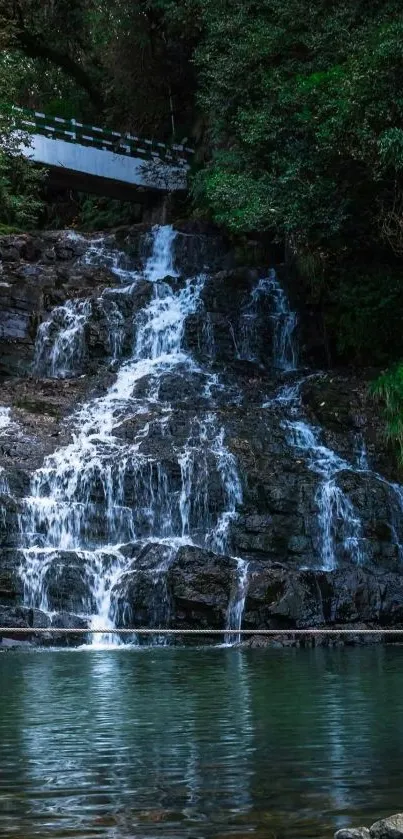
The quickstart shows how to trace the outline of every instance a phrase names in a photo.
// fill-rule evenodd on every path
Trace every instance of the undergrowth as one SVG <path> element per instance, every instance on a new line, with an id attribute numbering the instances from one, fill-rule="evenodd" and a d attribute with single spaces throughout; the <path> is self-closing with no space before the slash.
<path id="1" fill-rule="evenodd" d="M 371 385 L 371 392 L 374 397 L 382 401 L 384 405 L 384 411 L 386 423 L 385 435 L 393 444 L 397 446 L 399 463 L 403 465 L 403 362 L 400 362 L 392 368 L 382 373 Z"/>

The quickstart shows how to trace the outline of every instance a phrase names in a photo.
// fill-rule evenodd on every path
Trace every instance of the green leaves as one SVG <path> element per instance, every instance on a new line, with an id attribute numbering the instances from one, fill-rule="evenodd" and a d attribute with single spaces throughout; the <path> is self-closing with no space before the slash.
<path id="1" fill-rule="evenodd" d="M 403 128 L 394 127 L 386 130 L 381 133 L 377 141 L 380 160 L 381 165 L 386 168 L 390 167 L 399 172 L 403 170 Z"/>
<path id="2" fill-rule="evenodd" d="M 401 167 L 400 132 L 403 128 L 400 87 L 403 34 L 403 22 L 396 21 L 396 2 L 365 4 L 356 0 L 330 6 L 325 1 L 313 4 L 305 0 L 293 0 L 287 4 L 274 0 L 263 0 L 259 4 L 246 0 L 217 5 L 205 0 L 202 5 L 205 36 L 196 53 L 203 89 L 200 103 L 209 111 L 211 140 L 220 150 L 228 148 L 238 153 L 233 167 L 219 156 L 215 156 L 205 176 L 205 202 L 216 218 L 222 218 L 222 189 L 215 186 L 241 170 L 243 176 L 242 189 L 225 187 L 225 217 L 230 225 L 240 223 L 240 191 L 243 195 L 242 213 L 249 230 L 254 207 L 258 206 L 257 228 L 264 223 L 262 214 L 267 206 L 266 226 L 272 228 L 272 200 L 262 199 L 262 193 L 277 191 L 275 185 L 266 186 L 272 177 L 280 180 L 283 194 L 274 202 L 282 207 L 276 218 L 284 233 L 293 228 L 300 238 L 319 244 L 335 235 L 343 235 L 351 224 L 364 181 L 378 191 L 379 168 L 392 165 L 399 172 Z M 244 178 L 250 175 L 249 190 L 245 188 Z M 326 195 L 326 188 L 334 191 L 331 200 Z M 200 175 L 198 189 L 200 196 L 202 179 Z M 320 221 L 320 205 L 323 205 L 323 217 Z M 231 195 L 234 218 L 231 222 Z M 249 193 L 251 206 L 245 206 Z"/>
<path id="3" fill-rule="evenodd" d="M 10 154 L 0 151 L 0 223 L 23 231 L 33 229 L 38 223 L 38 218 L 43 208 L 43 201 L 41 197 L 41 189 L 46 176 L 44 170 L 34 168 L 24 157 L 14 154 Z"/>
<path id="4" fill-rule="evenodd" d="M 403 356 L 403 337 L 400 326 L 403 313 L 403 199 L 403 17 L 399 0 L 346 0 L 331 4 L 326 0 L 288 0 L 227 0 L 219 4 L 210 0 L 198 0 L 203 23 L 201 40 L 195 55 L 200 87 L 199 102 L 207 116 L 211 155 L 208 165 L 197 174 L 193 187 L 196 206 L 236 233 L 264 232 L 281 242 L 290 242 L 297 265 L 305 260 L 305 272 L 301 281 L 320 307 L 333 357 L 344 362 L 380 363 Z M 310 265 L 326 265 L 326 272 L 314 270 L 306 277 Z"/>
<path id="5" fill-rule="evenodd" d="M 403 464 L 403 363 L 401 362 L 390 369 L 383 373 L 371 384 L 371 391 L 373 396 L 383 402 L 386 425 L 386 437 L 398 446 L 398 450 L 400 463 Z"/>

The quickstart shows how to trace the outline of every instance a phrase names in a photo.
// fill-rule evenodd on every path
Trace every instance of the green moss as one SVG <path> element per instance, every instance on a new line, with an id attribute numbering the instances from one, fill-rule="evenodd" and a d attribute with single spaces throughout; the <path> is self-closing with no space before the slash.
<path id="1" fill-rule="evenodd" d="M 0 235 L 4 235 L 17 234 L 23 232 L 21 228 L 16 227 L 9 225 L 0 223 Z"/>
<path id="2" fill-rule="evenodd" d="M 36 399 L 32 397 L 24 397 L 16 400 L 14 404 L 16 408 L 19 408 L 33 414 L 52 416 L 59 420 L 61 416 L 60 408 L 51 402 L 40 399 Z"/>

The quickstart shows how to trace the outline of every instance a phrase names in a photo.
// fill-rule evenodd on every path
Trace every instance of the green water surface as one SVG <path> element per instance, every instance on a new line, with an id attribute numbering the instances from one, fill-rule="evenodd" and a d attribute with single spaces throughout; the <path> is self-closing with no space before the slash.
<path id="1" fill-rule="evenodd" d="M 403 809 L 403 647 L 365 649 L 244 651 L 233 649 L 170 649 L 9 652 L 0 655 L 0 836 L 21 839 L 75 837 L 79 839 L 192 839 L 240 837 L 299 839 L 303 837 L 330 837 L 338 827 L 370 822 Z"/>

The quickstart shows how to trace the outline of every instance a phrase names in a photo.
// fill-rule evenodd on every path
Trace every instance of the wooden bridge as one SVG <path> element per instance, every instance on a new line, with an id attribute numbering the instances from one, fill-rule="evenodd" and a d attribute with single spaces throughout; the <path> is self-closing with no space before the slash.
<path id="1" fill-rule="evenodd" d="M 69 120 L 21 108 L 14 108 L 17 127 L 29 134 L 29 145 L 22 143 L 20 147 L 22 153 L 36 164 L 42 164 L 49 168 L 51 181 L 54 185 L 136 202 L 140 202 L 148 193 L 161 194 L 186 190 L 191 158 L 194 152 L 191 148 L 175 144 L 170 145 L 81 123 L 73 119 Z"/>

